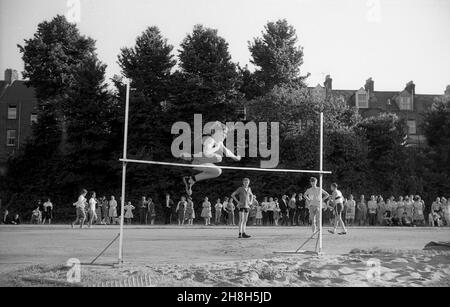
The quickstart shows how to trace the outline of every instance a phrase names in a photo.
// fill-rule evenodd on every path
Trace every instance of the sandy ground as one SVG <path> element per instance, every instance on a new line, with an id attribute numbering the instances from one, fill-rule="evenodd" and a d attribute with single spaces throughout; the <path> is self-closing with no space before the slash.
<path id="1" fill-rule="evenodd" d="M 41 226 L 24 225 L 20 226 L 0 226 L 0 285 L 36 285 L 31 281 L 40 279 L 49 281 L 42 284 L 49 284 L 51 280 L 64 282 L 68 269 L 64 266 L 69 258 L 78 258 L 82 264 L 82 285 L 105 284 L 121 280 L 126 284 L 129 277 L 140 285 L 181 286 L 280 286 L 335 285 L 339 286 L 392 285 L 450 285 L 450 256 L 449 252 L 421 251 L 426 243 L 433 241 L 450 241 L 450 228 L 351 228 L 347 236 L 331 235 L 324 228 L 323 247 L 324 255 L 319 257 L 312 255 L 280 255 L 272 252 L 294 250 L 310 236 L 310 229 L 303 227 L 251 227 L 248 232 L 253 236 L 249 239 L 236 239 L 236 228 L 218 226 L 168 227 L 161 226 L 147 227 L 129 226 L 125 228 L 124 247 L 124 265 L 118 269 L 104 265 L 116 262 L 118 251 L 117 241 L 97 262 L 97 266 L 87 266 L 118 233 L 118 227 L 97 226 L 91 229 L 72 229 L 67 226 Z M 314 250 L 314 242 L 310 242 L 304 249 Z"/>

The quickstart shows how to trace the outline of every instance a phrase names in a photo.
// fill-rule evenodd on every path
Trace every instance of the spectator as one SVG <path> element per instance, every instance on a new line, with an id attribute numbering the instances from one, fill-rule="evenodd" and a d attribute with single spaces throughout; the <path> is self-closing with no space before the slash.
<path id="1" fill-rule="evenodd" d="M 384 214 L 386 210 L 386 204 L 382 196 L 380 195 L 378 196 L 377 211 L 377 221 L 378 225 L 383 225 L 384 218 Z"/>
<path id="2" fill-rule="evenodd" d="M 274 217 L 275 203 L 273 197 L 270 197 L 267 206 L 267 216 L 268 224 L 270 225 L 274 225 Z M 294 207 L 295 205 L 295 199 L 294 201 Z"/>
<path id="3" fill-rule="evenodd" d="M 109 211 L 108 215 L 110 220 L 110 224 L 118 224 L 118 220 L 117 207 L 118 206 L 117 201 L 116 201 L 114 196 L 112 196 L 110 197 L 109 206 Z"/>
<path id="4" fill-rule="evenodd" d="M 42 224 L 45 224 L 45 221 L 48 220 L 48 224 L 50 225 L 53 217 L 53 205 L 51 202 L 50 198 L 48 198 L 46 202 L 43 205 L 43 219 Z"/>
<path id="5" fill-rule="evenodd" d="M 194 205 L 191 197 L 189 196 L 187 200 L 186 210 L 185 215 L 188 222 L 188 225 L 193 225 L 193 221 L 195 218 L 195 216 Z"/>
<path id="6" fill-rule="evenodd" d="M 441 206 L 440 211 L 442 226 L 446 225 L 445 209 L 446 203 L 447 205 L 447 200 L 446 198 L 442 196 L 441 199 Z"/>
<path id="7" fill-rule="evenodd" d="M 374 226 L 376 225 L 377 215 L 377 208 L 378 208 L 375 196 L 373 194 L 368 202 L 368 208 L 369 224 L 370 226 Z"/>
<path id="8" fill-rule="evenodd" d="M 287 201 L 288 196 L 287 195 L 283 195 L 281 201 L 279 205 L 280 207 L 280 213 L 282 221 L 281 220 L 281 225 L 283 225 L 287 226 L 289 222 L 288 221 L 288 199 Z"/>
<path id="9" fill-rule="evenodd" d="M 32 212 L 31 220 L 31 224 L 41 224 L 42 217 L 41 212 L 38 204 L 35 209 Z M 9 222 L 8 221 L 7 217 L 6 219 L 5 217 L 5 223 Z"/>
<path id="10" fill-rule="evenodd" d="M 101 199 L 102 215 L 102 224 L 105 225 L 110 223 L 109 214 L 109 203 L 105 195 Z"/>
<path id="11" fill-rule="evenodd" d="M 289 224 L 292 226 L 296 225 L 295 224 L 296 208 L 297 210 L 296 199 L 296 193 L 293 193 L 290 198 L 288 204 L 288 210 Z"/>
<path id="12" fill-rule="evenodd" d="M 264 196 L 263 201 L 261 204 L 262 214 L 262 223 L 263 225 L 267 225 L 268 221 L 268 215 L 267 211 L 268 207 L 268 198 Z"/>
<path id="13" fill-rule="evenodd" d="M 99 199 L 96 199 L 97 203 L 96 204 L 96 209 L 95 213 L 96 215 L 96 219 L 95 224 L 100 225 L 98 224 L 102 224 L 102 205 Z"/>
<path id="14" fill-rule="evenodd" d="M 346 220 L 345 222 L 347 226 L 349 226 L 353 225 L 355 217 L 356 201 L 355 203 L 354 198 L 352 194 L 350 194 L 349 198 L 346 202 L 345 204 L 346 212 Z"/>
<path id="15" fill-rule="evenodd" d="M 302 193 L 298 193 L 298 197 L 296 203 L 296 215 L 294 219 L 296 224 L 296 225 L 300 226 L 301 224 L 304 225 L 305 225 L 305 221 L 304 217 L 306 208 L 305 201 Z"/>
<path id="16" fill-rule="evenodd" d="M 124 208 L 125 212 L 124 217 L 128 224 L 131 224 L 134 217 L 133 212 L 133 211 L 135 208 L 136 207 L 132 205 L 131 201 L 128 201 L 127 205 L 124 206 Z"/>
<path id="17" fill-rule="evenodd" d="M 367 212 L 368 210 L 364 195 L 361 195 L 360 198 L 359 202 L 357 204 L 355 212 L 356 216 L 356 222 L 357 222 L 359 226 L 363 226 L 366 224 L 367 216 Z"/>
<path id="18" fill-rule="evenodd" d="M 394 226 L 398 226 L 400 222 L 400 218 L 398 215 L 398 204 L 395 200 L 395 197 L 393 196 L 390 197 L 391 214 L 392 218 L 392 222 Z"/>
<path id="19" fill-rule="evenodd" d="M 149 197 L 147 201 L 147 210 L 145 218 L 145 224 L 149 223 L 148 222 L 149 219 L 150 221 L 150 225 L 154 225 L 154 224 L 156 217 L 156 206 L 152 199 L 152 198 Z"/>
<path id="20" fill-rule="evenodd" d="M 278 223 L 280 218 L 280 210 L 281 212 L 279 205 L 278 198 L 275 198 L 274 201 L 273 215 L 274 225 L 277 226 L 280 224 Z"/>
<path id="21" fill-rule="evenodd" d="M 390 198 L 388 198 L 385 204 L 385 212 L 383 221 L 383 225 L 392 226 L 392 203 Z M 387 225 L 387 219 L 389 219 L 389 225 Z"/>
<path id="22" fill-rule="evenodd" d="M 236 226 L 235 225 L 235 206 L 232 198 L 229 198 L 227 202 L 227 208 L 226 206 L 227 216 L 227 221 L 228 225 Z"/>
<path id="23" fill-rule="evenodd" d="M 148 203 L 148 202 L 145 196 L 142 196 L 141 199 L 138 204 L 139 210 L 139 215 L 140 223 L 141 225 L 146 224 L 147 224 Z"/>
<path id="24" fill-rule="evenodd" d="M 259 203 L 256 198 L 256 195 L 253 195 L 253 202 L 251 206 L 250 205 L 249 216 L 249 224 L 254 225 L 255 227 L 256 223 L 257 207 L 258 207 Z"/>
<path id="25" fill-rule="evenodd" d="M 411 219 L 408 215 L 407 212 L 403 212 L 403 215 L 401 219 L 401 223 L 403 226 L 410 227 L 414 226 Z"/>
<path id="26" fill-rule="evenodd" d="M 3 224 L 7 224 L 8 223 L 9 215 L 9 211 L 6 209 L 5 208 L 3 215 L 2 222 Z"/>
<path id="27" fill-rule="evenodd" d="M 21 220 L 19 215 L 17 212 L 14 216 L 13 221 L 12 219 L 11 224 L 15 225 L 19 225 L 21 224 Z"/>
<path id="28" fill-rule="evenodd" d="M 404 201 L 405 207 L 405 211 L 408 217 L 412 220 L 413 216 L 413 199 L 408 196 L 405 197 L 405 203 Z"/>
<path id="29" fill-rule="evenodd" d="M 223 204 L 221 202 L 220 198 L 218 198 L 215 205 L 215 224 L 218 225 L 219 225 L 222 217 L 222 212 Z"/>
<path id="30" fill-rule="evenodd" d="M 392 226 L 393 223 L 392 222 L 391 211 L 389 210 L 387 210 L 384 212 L 383 225 L 388 226 Z"/>
<path id="31" fill-rule="evenodd" d="M 185 218 L 185 214 L 187 205 L 186 197 L 182 195 L 180 200 L 177 204 L 176 208 L 178 223 L 179 226 L 184 225 Z"/>
<path id="32" fill-rule="evenodd" d="M 431 210 L 430 214 L 429 219 L 431 218 L 431 226 L 435 226 L 440 227 L 442 223 L 441 214 L 442 205 L 441 204 L 441 200 L 438 196 L 435 201 L 432 203 Z"/>
<path id="33" fill-rule="evenodd" d="M 188 197 L 186 207 L 186 218 L 188 221 L 188 225 L 193 225 L 195 217 L 194 204 L 191 197 L 189 195 Z"/>
<path id="34" fill-rule="evenodd" d="M 224 197 L 223 206 L 223 212 L 222 216 L 223 218 L 224 224 L 228 224 L 229 217 L 228 210 L 228 205 L 229 199 L 228 197 Z"/>
<path id="35" fill-rule="evenodd" d="M 212 216 L 211 211 L 211 204 L 208 199 L 208 197 L 205 197 L 203 202 L 202 204 L 202 208 L 201 217 L 203 217 L 205 221 L 205 226 L 209 226 L 211 225 L 210 221 Z M 232 214 L 233 218 L 233 226 L 234 224 L 234 209 Z M 231 198 L 229 203 L 233 204 Z"/>
<path id="36" fill-rule="evenodd" d="M 172 208 L 174 205 L 174 203 L 170 197 L 170 193 L 169 195 L 167 192 L 164 206 L 165 223 L 166 225 L 171 223 L 172 209 Z"/>
<path id="37" fill-rule="evenodd" d="M 449 200 L 448 198 L 444 204 L 443 202 L 443 209 L 446 225 L 446 226 L 450 226 L 450 197 Z"/>
<path id="38" fill-rule="evenodd" d="M 398 201 L 397 204 L 397 216 L 399 220 L 400 225 L 403 217 L 403 213 L 405 212 L 405 203 L 402 196 L 400 196 Z"/>
<path id="39" fill-rule="evenodd" d="M 424 211 L 424 205 L 420 197 L 421 196 L 416 195 L 414 199 L 413 208 L 413 223 L 416 225 L 423 225 L 425 224 Z"/>

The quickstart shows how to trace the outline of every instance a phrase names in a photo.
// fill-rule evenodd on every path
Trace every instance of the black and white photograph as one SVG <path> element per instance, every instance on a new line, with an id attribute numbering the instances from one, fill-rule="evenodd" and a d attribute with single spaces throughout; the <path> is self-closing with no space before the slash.
<path id="1" fill-rule="evenodd" d="M 450 0 L 21 0 L 0 0 L 0 287 L 34 287 L 163 288 L 170 292 L 163 301 L 172 304 L 275 303 L 283 296 L 307 287 L 450 287 Z M 149 289 L 148 298 L 158 295 L 158 290 Z"/>

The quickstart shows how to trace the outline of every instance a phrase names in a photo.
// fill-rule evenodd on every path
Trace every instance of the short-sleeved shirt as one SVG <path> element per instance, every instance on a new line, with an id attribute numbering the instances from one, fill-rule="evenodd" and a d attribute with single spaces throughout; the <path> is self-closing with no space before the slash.
<path id="1" fill-rule="evenodd" d="M 373 214 L 376 213 L 377 209 L 377 205 L 376 201 L 372 200 L 368 201 L 368 209 L 369 213 Z"/>
<path id="2" fill-rule="evenodd" d="M 309 207 L 319 207 L 320 205 L 320 200 L 325 192 L 322 188 L 322 190 L 318 187 L 314 187 L 316 188 L 310 188 L 303 194 L 309 198 Z"/>
<path id="3" fill-rule="evenodd" d="M 253 197 L 251 196 L 253 195 L 250 187 L 246 188 L 245 188 L 242 186 L 238 188 L 233 194 L 237 195 L 239 200 L 238 208 L 240 209 L 247 208 L 247 209 L 250 208 L 251 201 Z"/>
<path id="4" fill-rule="evenodd" d="M 296 199 L 293 197 L 292 199 L 291 197 L 288 203 L 288 207 L 291 209 L 296 209 Z"/>
<path id="5" fill-rule="evenodd" d="M 76 207 L 82 209 L 86 208 L 85 207 L 86 202 L 86 198 L 82 195 L 80 195 L 77 202 L 76 203 Z"/>
<path id="6" fill-rule="evenodd" d="M 332 198 L 335 204 L 339 204 L 338 203 L 342 204 L 343 202 L 343 196 L 341 192 L 342 191 L 340 191 L 336 189 L 332 194 Z"/>

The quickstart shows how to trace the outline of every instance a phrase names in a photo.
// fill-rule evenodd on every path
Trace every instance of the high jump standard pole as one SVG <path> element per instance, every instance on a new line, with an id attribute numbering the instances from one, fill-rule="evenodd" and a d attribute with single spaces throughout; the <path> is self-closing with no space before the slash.
<path id="1" fill-rule="evenodd" d="M 322 194 L 323 182 L 323 173 L 321 173 L 319 175 L 320 199 L 319 212 L 319 239 L 318 237 L 319 243 L 319 249 L 318 253 L 321 254 L 322 252 L 322 218 L 323 198 Z M 324 171 L 323 170 L 323 112 L 321 112 L 320 115 L 320 155 L 319 164 L 320 164 L 319 168 L 320 172 Z"/>
<path id="2" fill-rule="evenodd" d="M 125 195 L 125 189 L 127 162 L 122 160 L 122 170 L 121 205 L 120 225 L 119 242 L 119 251 L 118 262 L 119 264 L 123 262 L 123 235 L 124 217 Z M 127 79 L 126 84 L 126 91 L 125 114 L 124 136 L 123 153 L 123 159 L 126 160 L 127 158 L 127 148 L 128 128 L 129 106 L 130 85 L 130 81 L 131 80 Z"/>

